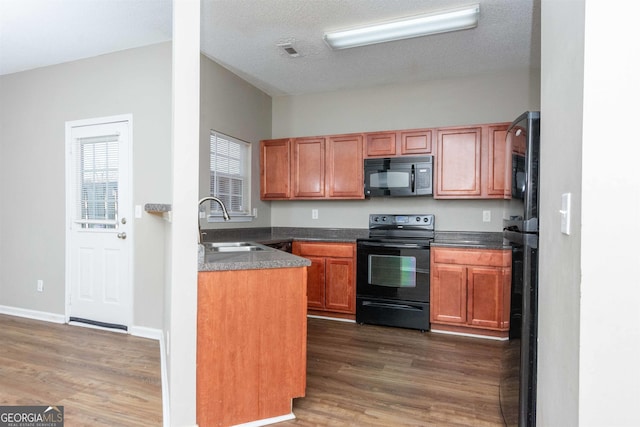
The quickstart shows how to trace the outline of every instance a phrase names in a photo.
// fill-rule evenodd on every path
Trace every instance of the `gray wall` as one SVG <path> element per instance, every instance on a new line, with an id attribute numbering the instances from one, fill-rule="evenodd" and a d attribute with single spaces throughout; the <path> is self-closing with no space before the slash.
<path id="1" fill-rule="evenodd" d="M 208 224 L 202 219 L 202 228 L 269 227 L 271 221 L 269 204 L 260 200 L 259 140 L 271 137 L 271 97 L 251 85 L 204 55 L 201 55 L 200 97 L 200 197 L 209 195 L 209 165 L 210 133 L 212 129 L 252 144 L 252 176 L 251 197 L 252 207 L 258 210 L 258 218 L 248 223 L 231 222 Z"/>
<path id="2" fill-rule="evenodd" d="M 640 379 L 640 367 L 637 362 L 640 337 L 637 316 L 640 293 L 637 270 L 640 260 L 636 246 L 640 236 L 636 214 L 640 209 L 640 184 L 636 156 L 631 155 L 637 141 L 629 133 L 637 119 L 636 103 L 640 93 L 637 77 L 640 71 L 636 43 L 639 33 L 634 19 L 640 12 L 640 4 L 633 2 L 601 2 L 586 0 L 559 1 L 542 0 L 542 157 L 540 269 L 540 297 L 538 401 L 538 426 L 638 426 L 640 421 L 637 409 Z M 561 194 L 569 191 L 573 197 L 572 232 L 570 236 L 561 234 L 559 214 Z"/>
<path id="3" fill-rule="evenodd" d="M 382 86 L 378 88 L 273 98 L 273 138 L 321 135 L 371 131 L 503 122 L 509 122 L 528 109 L 535 110 L 539 109 L 539 74 L 537 70 L 518 70 L 510 72 L 456 79 L 434 81 L 421 84 Z M 271 201 L 272 226 L 337 227 L 367 228 L 368 213 L 393 213 L 398 212 L 435 213 L 437 230 L 458 231 L 502 231 L 503 202 L 482 200 L 464 201 L 445 201 L 422 197 L 405 199 L 375 199 L 360 201 Z M 482 222 L 482 213 L 485 209 L 491 211 L 491 222 Z M 311 209 L 319 209 L 318 220 L 311 220 Z"/>
<path id="4" fill-rule="evenodd" d="M 164 43 L 69 63 L 7 75 L 0 77 L 0 148 L 0 198 L 3 204 L 0 231 L 0 305 L 63 315 L 65 306 L 65 121 L 133 113 L 133 203 L 138 206 L 148 202 L 164 202 L 170 200 L 171 82 L 171 43 Z M 162 266 L 164 240 L 162 219 L 143 213 L 142 219 L 134 219 L 134 325 L 161 329 L 164 274 Z M 35 292 L 37 279 L 44 279 L 44 293 Z"/>
<path id="5" fill-rule="evenodd" d="M 541 105 L 541 190 L 539 304 L 539 373 L 538 377 L 539 425 L 553 425 L 578 426 L 578 398 L 580 306 L 580 256 L 581 234 L 580 224 L 582 163 L 582 131 L 584 19 L 584 1 L 559 2 L 553 1 L 542 4 L 542 58 Z M 573 199 L 573 234 L 568 236 L 561 234 L 558 213 L 563 192 L 571 192 Z"/>

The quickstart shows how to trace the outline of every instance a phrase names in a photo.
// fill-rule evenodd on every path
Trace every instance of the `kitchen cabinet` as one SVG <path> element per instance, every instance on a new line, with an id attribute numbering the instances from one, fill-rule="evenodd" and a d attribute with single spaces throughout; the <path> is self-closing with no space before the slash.
<path id="1" fill-rule="evenodd" d="M 297 138 L 292 141 L 292 164 L 293 198 L 323 198 L 325 195 L 325 138 L 319 137 L 312 138 Z"/>
<path id="2" fill-rule="evenodd" d="M 486 150 L 482 157 L 486 160 L 486 169 L 487 173 L 483 175 L 483 182 L 486 183 L 486 193 L 488 198 L 510 198 L 511 194 L 511 156 L 507 151 L 507 144 L 506 139 L 508 124 L 496 124 L 486 126 L 487 137 Z"/>
<path id="3" fill-rule="evenodd" d="M 412 129 L 414 130 L 377 132 L 365 134 L 365 158 L 388 157 L 392 157 L 400 155 L 423 155 L 432 153 L 432 129 Z"/>
<path id="4" fill-rule="evenodd" d="M 508 336 L 510 308 L 511 274 L 511 251 L 499 249 L 480 249 L 431 247 L 430 318 L 433 330 L 439 330 L 492 336 L 504 338 Z"/>
<path id="5" fill-rule="evenodd" d="M 437 155 L 435 159 L 435 183 L 434 198 L 449 199 L 488 198 L 510 198 L 510 182 L 507 178 L 507 173 L 510 166 L 506 153 L 506 131 L 508 124 L 501 123 L 468 127 L 441 128 L 437 130 Z"/>
<path id="6" fill-rule="evenodd" d="M 309 259 L 311 264 L 307 271 L 307 302 L 309 310 L 316 310 L 320 312 L 335 313 L 341 313 L 355 316 L 355 255 L 356 247 L 354 243 L 315 242 L 300 241 L 293 241 L 293 254 Z"/>
<path id="7" fill-rule="evenodd" d="M 359 134 L 354 135 L 341 135 L 328 137 L 327 144 L 326 169 L 327 167 L 326 184 L 329 199 L 363 199 L 364 195 L 363 158 L 362 154 L 363 148 L 363 137 Z"/>
<path id="8" fill-rule="evenodd" d="M 306 279 L 306 267 L 202 272 L 198 274 L 196 373 L 196 420 L 199 426 L 237 425 L 287 415 L 292 411 L 292 399 L 306 395 L 306 341 L 307 336 Z"/>
<path id="9" fill-rule="evenodd" d="M 360 133 L 348 135 L 336 135 L 324 137 L 310 137 L 261 141 L 261 200 L 359 199 L 364 199 L 363 182 L 363 137 Z"/>
<path id="10" fill-rule="evenodd" d="M 275 140 L 261 141 L 260 146 L 260 183 L 261 199 L 266 200 L 290 199 L 291 195 L 290 179 L 291 149 L 291 139 L 277 139 Z"/>

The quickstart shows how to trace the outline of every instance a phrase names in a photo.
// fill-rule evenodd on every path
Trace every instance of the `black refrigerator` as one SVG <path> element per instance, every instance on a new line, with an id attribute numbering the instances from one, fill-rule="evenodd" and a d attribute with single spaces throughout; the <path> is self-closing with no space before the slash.
<path id="1" fill-rule="evenodd" d="M 538 218 L 540 140 L 540 113 L 529 111 L 519 116 L 509 127 L 507 133 L 507 154 L 510 158 L 511 170 L 511 197 L 505 209 L 505 218 L 503 222 L 503 235 L 505 242 L 512 247 L 512 276 L 510 326 L 509 342 L 503 355 L 500 388 L 500 403 L 505 426 L 536 426 L 537 335 L 538 291 Z"/>

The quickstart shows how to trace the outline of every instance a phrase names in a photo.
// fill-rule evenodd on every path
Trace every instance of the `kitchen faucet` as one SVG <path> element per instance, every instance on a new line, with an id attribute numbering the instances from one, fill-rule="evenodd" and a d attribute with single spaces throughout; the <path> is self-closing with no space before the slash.
<path id="1" fill-rule="evenodd" d="M 198 211 L 203 203 L 207 201 L 215 201 L 221 206 L 222 210 L 223 219 L 226 221 L 230 220 L 230 217 L 224 204 L 219 198 L 212 196 L 208 196 L 199 200 L 198 205 Z M 203 233 L 201 229 L 200 218 L 198 218 L 198 243 L 202 245 L 202 237 Z"/>

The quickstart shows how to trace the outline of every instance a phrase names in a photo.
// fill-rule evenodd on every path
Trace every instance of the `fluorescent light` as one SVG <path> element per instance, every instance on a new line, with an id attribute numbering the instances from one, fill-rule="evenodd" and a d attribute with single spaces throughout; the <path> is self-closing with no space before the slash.
<path id="1" fill-rule="evenodd" d="M 404 39 L 434 34 L 473 28 L 477 26 L 479 11 L 479 4 L 462 8 L 414 16 L 403 19 L 383 23 L 324 34 L 324 41 L 333 49 L 342 49 Z"/>

